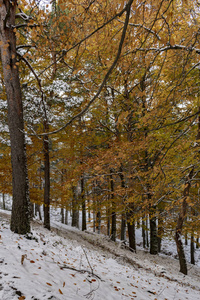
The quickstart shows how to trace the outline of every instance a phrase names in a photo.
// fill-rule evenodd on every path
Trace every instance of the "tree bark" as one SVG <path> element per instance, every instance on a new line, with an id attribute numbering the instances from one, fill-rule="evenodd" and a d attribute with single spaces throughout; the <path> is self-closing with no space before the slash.
<path id="1" fill-rule="evenodd" d="M 145 230 L 145 222 L 143 218 L 142 219 L 142 236 L 143 244 L 143 248 L 146 248 L 146 243 Z"/>
<path id="2" fill-rule="evenodd" d="M 112 207 L 111 220 L 112 218 L 111 233 L 111 239 L 112 241 L 116 241 L 116 209 L 114 199 L 114 183 L 112 175 L 110 175 L 110 179 L 111 193 Z M 112 169 L 110 172 L 112 173 Z"/>
<path id="3" fill-rule="evenodd" d="M 44 177 L 45 181 L 44 186 L 44 227 L 50 230 L 50 168 L 49 149 L 49 140 L 48 135 L 45 135 L 43 140 L 44 158 Z M 46 121 L 44 121 L 44 126 L 45 132 L 48 132 L 48 125 Z"/>
<path id="4" fill-rule="evenodd" d="M 158 254 L 158 241 L 157 232 L 156 217 L 154 216 L 152 217 L 150 217 L 150 254 L 154 255 Z"/>
<path id="5" fill-rule="evenodd" d="M 84 182 L 84 178 L 82 174 L 81 181 L 81 196 L 82 200 L 81 198 L 82 202 L 82 231 L 86 230 L 87 229 L 86 224 L 86 206 L 85 195 Z"/>
<path id="6" fill-rule="evenodd" d="M 64 224 L 64 208 L 61 208 L 61 223 Z"/>
<path id="7" fill-rule="evenodd" d="M 186 179 L 183 194 L 183 198 L 182 203 L 181 210 L 178 217 L 175 234 L 175 241 L 177 246 L 177 250 L 179 259 L 180 268 L 180 272 L 186 275 L 187 275 L 187 265 L 184 250 L 182 241 L 181 236 L 183 227 L 183 223 L 185 219 L 187 211 L 187 197 L 189 196 L 189 192 L 191 184 L 191 180 L 193 176 L 193 173 L 194 169 L 193 167 Z"/>
<path id="8" fill-rule="evenodd" d="M 135 222 L 134 220 L 130 221 L 131 213 L 127 213 L 127 225 L 128 229 L 129 243 L 129 247 L 131 251 L 135 251 L 136 253 L 136 245 L 135 230 Z"/>
<path id="9" fill-rule="evenodd" d="M 68 225 L 68 211 L 69 210 L 65 209 L 65 225 Z"/>
<path id="10" fill-rule="evenodd" d="M 79 228 L 79 213 L 77 199 L 76 191 L 75 187 L 72 187 L 73 192 L 72 205 L 72 226 L 75 227 Z"/>
<path id="11" fill-rule="evenodd" d="M 3 192 L 2 196 L 3 206 L 4 211 L 6 209 L 5 200 L 5 194 Z"/>
<path id="12" fill-rule="evenodd" d="M 29 204 L 30 206 L 29 195 L 28 178 L 26 154 L 24 128 L 23 113 L 21 89 L 20 85 L 19 74 L 16 57 L 16 38 L 14 29 L 15 21 L 15 17 L 17 4 L 16 0 L 12 1 L 7 0 L 1 1 L 0 10 L 0 23 L 1 57 L 5 87 L 7 96 L 8 110 L 8 122 L 10 135 L 11 147 L 12 178 L 13 199 L 11 221 L 10 227 L 13 232 L 21 234 L 24 234 L 30 231 L 30 219 Z"/>
<path id="13" fill-rule="evenodd" d="M 194 264 L 195 266 L 195 259 L 194 252 L 195 254 L 194 241 L 194 233 L 192 233 L 191 238 L 190 248 L 191 258 L 191 264 Z"/>
<path id="14" fill-rule="evenodd" d="M 126 218 L 125 213 L 122 213 L 121 220 L 121 239 L 122 241 L 126 240 Z"/>

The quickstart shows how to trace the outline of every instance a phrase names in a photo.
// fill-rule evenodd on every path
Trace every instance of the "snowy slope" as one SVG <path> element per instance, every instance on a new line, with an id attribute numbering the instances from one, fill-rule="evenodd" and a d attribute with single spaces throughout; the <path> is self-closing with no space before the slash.
<path id="1" fill-rule="evenodd" d="M 0 299 L 5 300 L 27 299 L 28 300 L 45 300 L 52 299 L 68 300 L 91 299 L 108 300 L 139 299 L 191 299 L 193 300 L 200 299 L 200 268 L 194 266 L 190 269 L 188 277 L 178 273 L 178 263 L 175 259 L 158 256 L 151 256 L 146 252 L 139 250 L 137 254 L 131 253 L 125 249 L 121 249 L 117 243 L 109 242 L 106 238 L 101 235 L 97 235 L 81 232 L 59 223 L 54 223 L 53 226 L 58 228 L 50 232 L 37 223 L 32 224 L 32 234 L 27 237 L 18 235 L 13 233 L 9 230 L 9 223 L 0 212 Z"/>

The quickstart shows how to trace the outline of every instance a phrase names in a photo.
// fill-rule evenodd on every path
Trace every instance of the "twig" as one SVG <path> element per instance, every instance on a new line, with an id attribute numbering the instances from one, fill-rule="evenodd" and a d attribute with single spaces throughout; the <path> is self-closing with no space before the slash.
<path id="1" fill-rule="evenodd" d="M 86 252 L 84 248 L 82 246 L 82 249 L 85 255 L 90 268 L 93 275 L 93 268 L 92 268 L 89 260 Z"/>
<path id="2" fill-rule="evenodd" d="M 98 275 L 93 273 L 88 270 L 80 269 L 80 270 L 69 266 L 65 264 L 63 266 L 59 266 L 61 270 L 66 269 L 72 270 L 78 272 L 82 274 L 87 273 L 90 275 L 93 275 L 91 276 L 95 277 L 100 280 L 103 281 Z"/>

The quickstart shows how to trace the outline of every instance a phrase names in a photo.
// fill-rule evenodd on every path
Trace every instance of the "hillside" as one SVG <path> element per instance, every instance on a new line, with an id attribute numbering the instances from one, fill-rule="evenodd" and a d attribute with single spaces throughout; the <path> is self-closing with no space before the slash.
<path id="1" fill-rule="evenodd" d="M 14 234 L 10 231 L 8 218 L 1 210 L 0 225 L 0 262 L 1 266 L 0 285 L 0 299 L 5 300 L 15 300 L 19 299 L 36 300 L 45 300 L 50 299 L 54 300 L 105 299 L 109 300 L 136 299 L 140 300 L 151 299 L 182 299 L 200 299 L 200 287 L 199 283 L 200 275 L 200 268 L 197 266 L 189 266 L 189 275 L 185 276 L 179 273 L 178 260 L 163 255 L 155 256 L 151 256 L 146 252 L 139 249 L 136 254 L 121 248 L 120 243 L 114 243 L 110 241 L 102 235 L 93 234 L 88 232 L 82 232 L 65 225 L 61 225 L 57 222 L 53 223 L 53 230 L 50 232 L 42 227 L 37 220 L 32 225 L 32 233 L 26 236 Z"/>

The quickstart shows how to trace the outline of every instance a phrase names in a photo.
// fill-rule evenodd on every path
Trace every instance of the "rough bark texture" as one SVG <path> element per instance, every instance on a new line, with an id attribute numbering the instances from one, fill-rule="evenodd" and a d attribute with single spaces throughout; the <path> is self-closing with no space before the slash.
<path id="1" fill-rule="evenodd" d="M 21 91 L 18 68 L 16 64 L 16 39 L 13 26 L 15 25 L 15 17 L 17 1 L 10 1 L 6 0 L 4 1 L 0 1 L 0 24 L 1 56 L 4 80 L 6 90 L 8 106 L 8 122 L 10 134 L 11 148 L 12 176 L 13 202 L 12 208 L 11 223 L 10 227 L 13 232 L 21 234 L 24 234 L 30 231 L 29 202 L 29 194 L 27 168 L 26 154 L 24 130 L 23 115 L 22 100 Z"/>
<path id="2" fill-rule="evenodd" d="M 180 268 L 180 272 L 186 275 L 187 275 L 187 265 L 184 250 L 182 241 L 181 236 L 183 227 L 183 223 L 185 219 L 187 211 L 187 197 L 189 196 L 189 192 L 191 184 L 191 180 L 193 176 L 193 167 L 186 179 L 183 194 L 183 198 L 182 203 L 181 210 L 178 217 L 175 234 L 175 241 L 176 243 L 179 260 Z"/>

